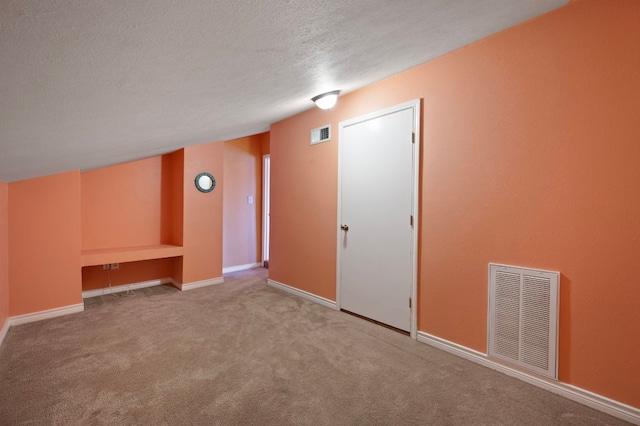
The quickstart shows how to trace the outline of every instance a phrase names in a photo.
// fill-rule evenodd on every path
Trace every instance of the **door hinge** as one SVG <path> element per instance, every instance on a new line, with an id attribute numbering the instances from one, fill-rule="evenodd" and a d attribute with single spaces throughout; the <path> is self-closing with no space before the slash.
<path id="1" fill-rule="evenodd" d="M 415 132 L 412 132 L 412 143 L 415 144 L 416 136 Z"/>
<path id="2" fill-rule="evenodd" d="M 409 308 L 412 308 L 412 300 L 413 299 L 409 298 Z"/>
<path id="3" fill-rule="evenodd" d="M 414 224 L 414 220 L 413 215 L 410 215 L 410 225 L 412 228 Z"/>

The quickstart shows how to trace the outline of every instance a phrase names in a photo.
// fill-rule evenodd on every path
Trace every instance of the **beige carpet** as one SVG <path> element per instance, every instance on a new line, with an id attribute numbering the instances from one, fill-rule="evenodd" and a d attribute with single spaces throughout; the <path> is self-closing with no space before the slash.
<path id="1" fill-rule="evenodd" d="M 138 290 L 135 297 L 100 296 L 86 301 L 86 312 L 11 328 L 0 350 L 0 425 L 94 425 L 105 424 L 185 425 L 244 424 L 269 425 L 545 425 L 619 425 L 625 422 L 435 349 L 390 330 L 267 287 L 265 269 L 229 274 L 223 284 L 182 293 L 168 286 Z"/>

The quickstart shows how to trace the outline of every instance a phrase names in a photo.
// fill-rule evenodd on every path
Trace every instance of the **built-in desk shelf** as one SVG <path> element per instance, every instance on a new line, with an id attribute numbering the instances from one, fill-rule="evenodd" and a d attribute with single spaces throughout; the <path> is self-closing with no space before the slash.
<path id="1" fill-rule="evenodd" d="M 81 254 L 81 266 L 88 266 L 101 265 L 113 263 L 121 263 L 175 257 L 183 255 L 183 247 L 172 245 L 153 245 L 149 246 L 127 247 L 100 249 L 83 250 Z"/>

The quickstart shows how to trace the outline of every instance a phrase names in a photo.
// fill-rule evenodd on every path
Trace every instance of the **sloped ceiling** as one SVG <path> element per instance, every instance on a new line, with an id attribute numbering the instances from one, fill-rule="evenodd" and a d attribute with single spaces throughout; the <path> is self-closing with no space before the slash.
<path id="1" fill-rule="evenodd" d="M 271 123 L 313 107 L 310 97 L 329 90 L 342 89 L 344 94 L 430 60 L 445 53 L 566 4 L 568 0 L 250 0 L 139 0 L 117 1 L 89 0 L 2 0 L 0 8 L 0 180 L 12 181 L 74 169 L 84 170 L 165 153 L 189 145 L 244 136 L 267 130 Z"/>

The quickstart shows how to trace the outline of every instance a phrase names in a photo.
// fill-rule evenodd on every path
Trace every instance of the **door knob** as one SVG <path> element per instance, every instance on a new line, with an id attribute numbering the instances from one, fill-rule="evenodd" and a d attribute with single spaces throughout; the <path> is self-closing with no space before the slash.
<path id="1" fill-rule="evenodd" d="M 341 225 L 341 229 L 344 231 L 348 231 L 349 229 L 348 225 Z"/>

